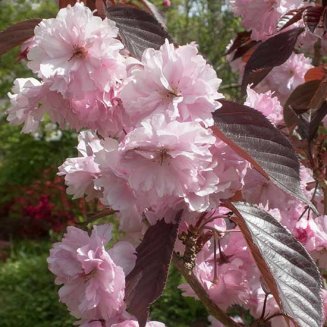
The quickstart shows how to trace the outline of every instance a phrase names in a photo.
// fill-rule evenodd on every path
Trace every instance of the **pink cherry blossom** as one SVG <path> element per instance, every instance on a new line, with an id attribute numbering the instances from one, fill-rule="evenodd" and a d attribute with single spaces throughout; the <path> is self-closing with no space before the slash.
<path id="1" fill-rule="evenodd" d="M 163 114 L 154 116 L 150 119 L 142 122 L 140 127 L 127 134 L 119 149 L 122 153 L 121 166 L 128 172 L 127 176 L 130 187 L 135 191 L 144 193 L 142 200 L 150 206 L 160 201 L 172 196 L 172 200 L 183 197 L 191 210 L 204 211 L 208 206 L 208 195 L 216 191 L 217 178 L 212 171 L 214 166 L 210 146 L 215 143 L 215 138 L 210 131 L 193 122 L 186 122 L 180 123 L 176 121 L 167 122 Z"/>
<path id="2" fill-rule="evenodd" d="M 249 169 L 244 179 L 244 186 L 242 190 L 243 195 L 245 200 L 250 203 L 256 204 L 260 204 L 264 206 L 268 206 L 269 209 L 276 208 L 285 208 L 288 202 L 292 197 L 286 193 L 279 188 L 272 182 L 268 180 L 254 169 Z"/>
<path id="3" fill-rule="evenodd" d="M 75 317 L 90 320 L 98 320 L 100 319 L 109 320 L 118 315 L 124 310 L 124 301 L 125 275 L 123 269 L 115 263 L 104 247 L 111 240 L 111 226 L 107 225 L 100 226 L 94 226 L 93 230 L 90 236 L 86 232 L 74 227 L 68 227 L 62 242 L 54 244 L 50 252 L 50 257 L 48 258 L 49 268 L 56 276 L 56 284 L 63 284 L 59 291 L 59 295 L 62 302 L 66 304 L 71 312 Z"/>
<path id="4" fill-rule="evenodd" d="M 277 97 L 276 98 L 270 90 L 264 93 L 258 93 L 249 86 L 247 88 L 247 96 L 245 104 L 246 105 L 255 109 L 261 112 L 275 125 L 280 124 L 283 120 L 283 109 Z"/>
<path id="5" fill-rule="evenodd" d="M 137 202 L 135 191 L 128 184 L 126 171 L 121 166 L 121 154 L 118 150 L 119 143 L 117 140 L 110 138 L 106 138 L 101 143 L 103 149 L 95 154 L 95 161 L 99 166 L 101 171 L 101 175 L 95 183 L 96 186 L 102 189 L 102 196 L 100 199 L 103 204 L 112 208 L 113 209 L 118 211 L 117 215 L 119 216 L 120 225 L 120 229 L 127 232 L 136 232 L 142 230 L 142 213 L 145 208 L 144 205 L 139 206 Z"/>
<path id="6" fill-rule="evenodd" d="M 306 73 L 309 69 L 313 67 L 311 64 L 311 59 L 307 58 L 302 54 L 297 54 L 293 53 L 285 63 L 281 65 L 276 67 L 269 73 L 265 79 L 256 86 L 255 90 L 260 93 L 268 92 L 270 90 L 274 91 L 274 95 L 277 96 L 281 104 L 283 105 L 290 94 L 296 87 L 305 82 L 304 77 Z"/>
<path id="7" fill-rule="evenodd" d="M 218 178 L 219 182 L 218 183 L 216 192 L 210 196 L 211 201 L 219 206 L 219 199 L 227 199 L 235 195 L 237 191 L 239 191 L 243 188 L 244 184 L 244 179 L 246 175 L 247 171 L 250 167 L 249 163 L 238 155 L 233 149 L 222 141 L 218 139 L 215 144 L 211 151 L 215 159 L 217 157 L 217 164 L 215 168 L 214 167 L 214 172 Z"/>
<path id="8" fill-rule="evenodd" d="M 33 46 L 28 53 L 29 67 L 43 79 L 52 84 L 49 89 L 60 92 L 65 97 L 84 98 L 86 93 L 92 93 L 99 90 L 108 92 L 119 80 L 125 76 L 125 69 L 123 57 L 118 53 L 123 47 L 121 42 L 116 39 L 118 31 L 113 22 L 94 16 L 89 8 L 85 7 L 83 3 L 77 2 L 73 7 L 69 6 L 60 10 L 56 18 L 42 20 L 40 24 L 35 28 L 35 34 Z"/>
<path id="9" fill-rule="evenodd" d="M 230 0 L 231 7 L 235 14 L 241 17 L 243 26 L 247 29 L 252 31 L 251 37 L 255 40 L 264 40 L 277 32 L 277 23 L 280 17 L 292 9 L 296 9 L 303 4 L 303 0 Z"/>
<path id="10" fill-rule="evenodd" d="M 60 166 L 58 175 L 65 176 L 65 182 L 68 186 L 67 193 L 72 195 L 76 198 L 80 198 L 85 194 L 87 194 L 89 200 L 101 194 L 100 189 L 96 187 L 94 183 L 101 173 L 97 163 L 94 160 L 94 154 L 102 149 L 99 139 L 90 131 L 80 132 L 78 148 L 80 157 L 74 158 L 69 158 Z"/>
<path id="11" fill-rule="evenodd" d="M 33 78 L 20 78 L 15 80 L 15 83 L 13 89 L 13 93 L 8 94 L 11 102 L 11 106 L 8 110 L 8 115 L 7 119 L 11 124 L 15 125 L 24 124 L 22 132 L 27 133 L 35 132 L 38 128 L 40 122 L 44 114 L 44 109 L 40 102 L 44 95 L 44 88 L 41 82 Z"/>
<path id="12" fill-rule="evenodd" d="M 217 77 L 215 72 L 212 67 L 208 65 L 202 56 L 198 54 L 197 47 L 193 44 L 185 45 L 175 49 L 173 44 L 169 44 L 167 40 L 165 44 L 161 46 L 160 50 L 146 49 L 142 57 L 143 69 L 137 69 L 133 70 L 132 81 L 121 91 L 121 97 L 126 111 L 136 123 L 154 112 L 164 113 L 171 119 L 176 119 L 179 121 L 195 121 L 204 123 L 207 125 L 212 125 L 213 121 L 211 113 L 221 106 L 217 101 L 222 95 L 216 92 L 221 82 Z"/>
<path id="13" fill-rule="evenodd" d="M 226 309 L 233 304 L 245 304 L 251 296 L 249 284 L 253 283 L 253 277 L 259 278 L 258 271 L 254 264 L 253 260 L 241 235 L 236 232 L 222 239 L 221 248 L 224 254 L 217 253 L 217 261 L 215 262 L 214 258 L 212 244 L 209 248 L 208 243 L 198 255 L 196 261 L 196 265 L 193 271 L 213 301 L 222 308 Z M 191 296 L 195 296 L 194 291 L 187 285 L 185 284 L 180 286 L 184 292 L 184 295 Z M 216 277 L 214 273 L 216 265 Z"/>

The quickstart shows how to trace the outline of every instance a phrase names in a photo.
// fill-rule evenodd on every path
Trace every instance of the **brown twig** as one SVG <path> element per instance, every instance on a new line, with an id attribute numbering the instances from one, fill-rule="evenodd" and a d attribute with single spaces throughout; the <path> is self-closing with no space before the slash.
<path id="1" fill-rule="evenodd" d="M 319 66 L 321 62 L 322 57 L 321 52 L 321 40 L 322 39 L 318 38 L 314 45 L 314 54 L 313 58 L 312 63 L 314 66 Z"/>
<path id="2" fill-rule="evenodd" d="M 240 327 L 241 325 L 235 322 L 221 309 L 211 300 L 207 293 L 198 280 L 194 273 L 186 268 L 182 259 L 174 252 L 172 260 L 175 266 L 183 276 L 194 291 L 198 297 L 205 306 L 211 315 L 222 323 L 227 327 Z"/>

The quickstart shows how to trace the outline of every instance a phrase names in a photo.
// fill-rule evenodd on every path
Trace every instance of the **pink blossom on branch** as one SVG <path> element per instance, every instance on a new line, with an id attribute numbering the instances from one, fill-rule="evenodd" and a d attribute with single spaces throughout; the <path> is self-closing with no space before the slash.
<path id="1" fill-rule="evenodd" d="M 192 211 L 204 211 L 209 207 L 208 196 L 216 190 L 217 178 L 212 170 L 216 164 L 213 159 L 210 150 L 210 146 L 215 143 L 215 138 L 208 129 L 195 122 L 187 122 L 167 121 L 164 115 L 160 114 L 142 122 L 141 126 L 127 134 L 119 149 L 122 154 L 121 166 L 125 169 L 130 187 L 136 192 L 144 193 L 142 200 L 150 206 L 155 205 L 158 201 L 167 200 L 171 197 L 173 201 L 179 198 L 183 198 Z"/>
<path id="2" fill-rule="evenodd" d="M 49 267 L 50 271 L 56 275 L 56 284 L 63 284 L 59 291 L 60 300 L 67 305 L 72 314 L 76 317 L 91 320 L 97 320 L 101 319 L 110 321 L 117 316 L 119 316 L 124 309 L 125 274 L 122 268 L 111 258 L 110 254 L 106 251 L 105 246 L 111 239 L 111 228 L 108 224 L 94 227 L 90 237 L 87 232 L 74 227 L 68 227 L 67 232 L 64 236 L 62 242 L 54 244 L 48 259 Z M 129 255 L 129 258 L 136 259 Z"/>
<path id="3" fill-rule="evenodd" d="M 164 113 L 170 119 L 174 119 L 178 121 L 192 121 L 201 122 L 209 126 L 213 124 L 211 113 L 221 106 L 217 100 L 223 97 L 217 91 L 221 81 L 217 77 L 215 72 L 211 66 L 207 64 L 203 57 L 199 54 L 195 44 L 190 44 L 176 48 L 166 40 L 165 44 L 161 46 L 160 50 L 146 49 L 142 57 L 143 68 L 134 70 L 131 77 L 131 82 L 122 90 L 121 95 L 122 101 L 127 113 L 135 123 L 154 113 Z"/>
<path id="4" fill-rule="evenodd" d="M 65 182 L 68 186 L 67 193 L 72 195 L 76 198 L 79 198 L 87 194 L 89 200 L 90 199 L 100 195 L 100 190 L 94 185 L 95 181 L 99 176 L 101 172 L 97 164 L 94 160 L 94 154 L 102 149 L 100 141 L 91 131 L 80 132 L 79 139 L 79 143 L 77 148 L 80 156 L 76 158 L 69 158 L 60 166 L 58 175 L 65 176 Z"/>
<path id="5" fill-rule="evenodd" d="M 8 94 L 11 103 L 11 107 L 7 111 L 8 115 L 7 119 L 11 124 L 16 125 L 24 124 L 22 132 L 27 133 L 35 132 L 38 128 L 40 122 L 44 114 L 44 109 L 42 105 L 40 105 L 40 101 L 43 97 L 44 89 L 42 83 L 37 80 L 33 78 L 17 78 L 15 82 L 12 92 Z"/>
<path id="6" fill-rule="evenodd" d="M 230 0 L 229 2 L 234 13 L 242 18 L 242 23 L 245 28 L 252 31 L 251 37 L 255 40 L 264 40 L 271 36 L 277 32 L 277 23 L 281 16 L 293 9 L 297 9 L 303 5 L 303 0 Z"/>
<path id="7" fill-rule="evenodd" d="M 77 99 L 85 98 L 85 94 L 92 93 L 99 90 L 108 92 L 119 80 L 125 76 L 125 69 L 124 60 L 119 52 L 123 47 L 122 43 L 116 39 L 118 31 L 114 23 L 108 20 L 103 20 L 99 17 L 94 16 L 90 9 L 82 3 L 77 2 L 73 7 L 69 6 L 60 10 L 55 18 L 43 20 L 35 29 L 35 36 L 33 41 L 33 45 L 28 52 L 28 57 L 29 61 L 28 66 L 45 81 L 51 83 L 50 89 L 59 92 L 65 97 L 73 97 Z"/>

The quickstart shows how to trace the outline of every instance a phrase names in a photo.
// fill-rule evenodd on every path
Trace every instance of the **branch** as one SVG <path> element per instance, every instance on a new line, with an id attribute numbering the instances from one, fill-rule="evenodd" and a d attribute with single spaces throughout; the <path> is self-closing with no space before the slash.
<path id="1" fill-rule="evenodd" d="M 224 324 L 225 327 L 238 327 L 242 326 L 235 322 L 222 310 L 210 299 L 207 293 L 200 283 L 197 278 L 192 271 L 188 270 L 185 266 L 183 260 L 174 252 L 172 260 L 175 266 L 183 276 L 188 283 L 194 291 L 200 300 L 205 306 L 210 314 L 219 321 Z"/>
<path id="2" fill-rule="evenodd" d="M 312 63 L 315 66 L 319 66 L 321 62 L 322 57 L 321 52 L 321 39 L 318 38 L 314 45 L 314 55 Z"/>

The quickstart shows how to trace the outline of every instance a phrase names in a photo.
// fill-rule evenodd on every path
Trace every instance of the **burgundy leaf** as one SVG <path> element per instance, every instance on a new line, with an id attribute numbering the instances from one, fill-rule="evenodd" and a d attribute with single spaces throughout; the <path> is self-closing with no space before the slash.
<path id="1" fill-rule="evenodd" d="M 310 141 L 314 138 L 317 132 L 320 125 L 320 124 L 327 114 L 327 105 L 326 101 L 324 101 L 319 109 L 315 112 L 314 113 L 312 118 L 309 124 L 308 139 Z"/>
<path id="2" fill-rule="evenodd" d="M 279 31 L 284 29 L 299 21 L 302 17 L 303 12 L 305 9 L 305 7 L 301 8 L 300 8 L 292 10 L 283 15 L 279 20 L 277 26 L 277 28 Z"/>
<path id="3" fill-rule="evenodd" d="M 303 13 L 303 20 L 306 27 L 313 33 L 318 25 L 320 21 L 321 17 L 323 13 L 323 9 L 325 9 L 321 6 L 317 6 L 315 7 L 311 6 L 306 8 L 305 9 Z"/>
<path id="4" fill-rule="evenodd" d="M 298 123 L 298 115 L 307 112 L 310 108 L 310 103 L 314 95 L 319 87 L 321 81 L 317 80 L 312 80 L 300 85 L 291 93 L 284 106 L 283 115 L 284 113 L 284 120 L 288 128 L 293 129 Z"/>
<path id="5" fill-rule="evenodd" d="M 227 205 L 237 216 L 233 219 L 239 226 L 246 240 L 264 280 L 270 291 L 272 293 L 284 314 L 294 320 L 299 327 L 321 327 L 323 324 L 323 318 L 321 293 L 321 277 L 313 259 L 309 255 L 305 249 L 278 221 L 265 211 L 249 204 L 239 202 Z"/>
<path id="6" fill-rule="evenodd" d="M 181 210 L 176 217 L 177 224 L 169 224 L 165 223 L 164 219 L 148 229 L 141 243 L 136 249 L 137 257 L 136 264 L 134 268 L 126 278 L 126 285 L 125 298 L 128 312 L 134 315 L 138 320 L 140 327 L 144 327 L 147 320 L 149 307 L 161 294 L 164 288 L 166 281 L 173 250 L 177 235 L 179 223 L 182 212 Z"/>
<path id="7" fill-rule="evenodd" d="M 237 59 L 241 57 L 246 54 L 249 50 L 253 48 L 261 42 L 255 41 L 251 41 L 241 46 L 236 50 L 234 55 L 233 56 L 232 61 Z"/>
<path id="8" fill-rule="evenodd" d="M 111 6 L 107 8 L 107 17 L 116 22 L 116 24 L 119 29 L 119 34 L 125 46 L 131 53 L 134 56 L 138 59 L 140 59 L 145 49 L 150 48 L 159 49 L 161 45 L 165 42 L 165 39 L 171 40 L 169 35 L 155 17 L 145 11 L 129 6 Z"/>
<path id="9" fill-rule="evenodd" d="M 221 101 L 222 107 L 213 114 L 215 125 L 213 129 L 214 134 L 228 144 L 241 156 L 253 164 L 255 168 L 266 177 L 270 179 L 279 187 L 290 194 L 298 198 L 311 206 L 313 206 L 303 194 L 300 187 L 299 166 L 299 162 L 290 143 L 267 119 L 262 113 L 252 108 L 243 105 L 228 101 Z"/>
<path id="10" fill-rule="evenodd" d="M 226 54 L 227 55 L 231 53 L 243 45 L 249 42 L 251 42 L 251 31 L 244 31 L 238 33 L 232 44 L 228 50 Z"/>
<path id="11" fill-rule="evenodd" d="M 307 81 L 316 80 L 322 80 L 325 76 L 326 78 L 326 68 L 327 66 L 324 64 L 317 66 L 310 69 L 305 73 L 304 79 L 307 83 Z"/>
<path id="12" fill-rule="evenodd" d="M 147 9 L 157 20 L 163 27 L 167 31 L 166 20 L 164 16 L 160 10 L 151 2 L 147 0 L 141 0 L 141 1 L 145 6 Z"/>
<path id="13" fill-rule="evenodd" d="M 327 97 L 327 77 L 326 77 L 322 80 L 321 80 L 319 85 L 311 100 L 309 105 L 310 109 L 316 110 L 319 109 Z"/>
<path id="14" fill-rule="evenodd" d="M 28 39 L 34 36 L 34 30 L 35 26 L 41 22 L 41 19 L 32 19 L 17 23 L 16 23 L 0 33 L 0 55 L 1 55 L 7 52 L 11 49 L 21 44 Z"/>
<path id="15" fill-rule="evenodd" d="M 273 68 L 282 64 L 289 58 L 292 53 L 298 37 L 304 30 L 301 26 L 282 33 L 276 35 L 259 44 L 248 61 L 245 67 L 242 84 L 242 89 L 244 93 L 247 85 L 253 83 L 253 86 L 257 85 Z"/>

